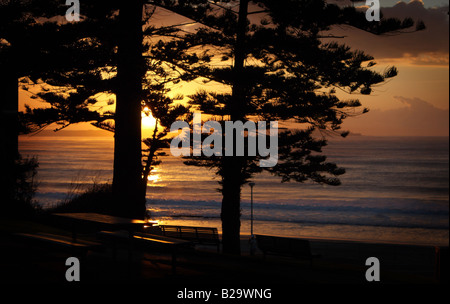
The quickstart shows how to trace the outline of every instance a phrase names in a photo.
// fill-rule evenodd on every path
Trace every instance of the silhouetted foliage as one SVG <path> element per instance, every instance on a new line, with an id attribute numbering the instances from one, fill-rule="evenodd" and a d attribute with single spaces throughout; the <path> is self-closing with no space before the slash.
<path id="1" fill-rule="evenodd" d="M 291 180 L 302 182 L 309 180 L 330 185 L 340 185 L 338 177 L 345 172 L 335 164 L 329 163 L 321 153 L 326 141 L 320 134 L 331 132 L 345 136 L 349 133 L 341 130 L 342 123 L 348 117 L 366 113 L 357 99 L 341 100 L 336 95 L 336 88 L 352 94 L 371 94 L 374 86 L 398 75 L 394 66 L 381 74 L 370 69 L 376 64 L 373 57 L 335 42 L 338 37 L 321 35 L 335 25 L 349 25 L 377 35 L 402 32 L 414 26 L 412 20 L 383 19 L 380 23 L 367 22 L 365 14 L 350 7 L 341 8 L 321 0 L 253 0 L 250 12 L 247 0 L 235 1 L 186 1 L 156 0 L 147 2 L 188 18 L 198 23 L 195 31 L 189 33 L 177 27 L 156 28 L 148 27 L 143 30 L 138 19 L 143 2 L 101 2 L 86 6 L 87 20 L 73 25 L 46 25 L 50 33 L 45 49 L 51 47 L 47 54 L 61 51 L 73 60 L 62 60 L 65 56 L 59 55 L 47 71 L 38 68 L 38 74 L 28 76 L 34 84 L 39 78 L 57 88 L 64 88 L 65 94 L 41 93 L 39 97 L 49 100 L 52 105 L 51 110 L 28 110 L 41 117 L 39 128 L 46 124 L 44 115 L 51 114 L 51 121 L 62 121 L 62 127 L 85 120 L 95 121 L 97 125 L 116 130 L 115 185 L 119 185 L 118 178 L 123 181 L 120 198 L 125 201 L 127 194 L 137 208 L 129 214 L 139 214 L 140 204 L 135 186 L 142 177 L 137 160 L 142 166 L 140 151 L 136 150 L 140 127 L 137 123 L 143 105 L 136 102 L 144 101 L 164 127 L 171 121 L 165 119 L 166 103 L 170 104 L 164 91 L 165 85 L 200 78 L 208 82 L 216 82 L 229 87 L 232 93 L 201 92 L 191 97 L 191 105 L 221 121 L 228 117 L 231 121 L 276 120 L 296 124 L 300 131 L 288 130 L 280 134 L 280 163 L 267 171 L 286 182 Z M 253 175 L 262 171 L 257 164 L 259 159 L 254 157 L 195 158 L 187 164 L 212 167 L 221 176 L 223 236 L 224 251 L 239 254 L 240 200 L 241 188 Z M 95 104 L 95 93 L 114 92 L 118 97 L 116 114 L 90 111 L 89 106 Z M 142 95 L 142 80 L 146 76 L 163 80 L 149 85 L 150 95 Z M 167 37 L 154 43 L 144 43 L 144 36 Z M 152 146 L 162 139 L 156 130 L 153 138 L 146 142 Z M 58 46 L 51 42 L 55 38 L 62 39 Z M 115 118 L 116 126 L 105 121 Z M 423 24 L 419 23 L 415 29 L 424 29 Z M 106 78 L 102 76 L 105 72 L 113 75 Z M 145 75 L 149 69 L 154 75 Z M 147 164 L 151 168 L 153 157 Z M 239 3 L 239 12 L 234 8 Z"/>
<path id="2" fill-rule="evenodd" d="M 301 130 L 288 129 L 279 134 L 279 163 L 276 167 L 263 169 L 258 166 L 261 157 L 191 157 L 185 164 L 211 168 L 221 177 L 223 238 L 224 252 L 239 253 L 240 199 L 241 188 L 256 174 L 266 170 L 272 174 L 280 177 L 283 182 L 293 181 L 300 182 L 311 181 L 335 186 L 340 184 L 339 176 L 346 172 L 333 163 L 327 162 L 327 157 L 322 154 L 322 150 L 327 144 L 324 135 L 331 133 L 347 136 L 348 132 L 340 129 L 346 118 L 367 113 L 358 99 L 343 100 L 337 97 L 336 90 L 340 89 L 352 94 L 370 95 L 374 87 L 397 75 L 397 69 L 393 66 L 381 74 L 370 69 L 376 64 L 373 57 L 336 42 L 338 37 L 322 35 L 334 25 L 350 25 L 377 35 L 408 30 L 415 24 L 411 19 L 404 20 L 390 19 L 372 23 L 367 21 L 364 13 L 350 7 L 341 8 L 335 5 L 329 5 L 324 1 L 297 0 L 275 1 L 270 0 L 252 1 L 248 8 L 248 1 L 241 0 L 239 10 L 211 2 L 203 7 L 207 15 L 199 16 L 186 10 L 186 15 L 204 25 L 182 41 L 172 41 L 172 49 L 182 49 L 187 44 L 195 45 L 198 40 L 204 45 L 203 52 L 212 56 L 211 62 L 196 73 L 212 82 L 216 82 L 229 87 L 231 93 L 222 93 L 202 91 L 191 97 L 191 105 L 200 112 L 211 115 L 219 122 L 226 120 L 247 122 L 251 120 L 278 121 L 295 126 Z M 169 1 L 160 1 L 180 14 L 184 9 Z"/>
<path id="3" fill-rule="evenodd" d="M 1 180 L 2 186 L 2 209 L 0 215 L 2 217 L 24 218 L 36 215 L 41 209 L 40 205 L 34 200 L 34 196 L 37 189 L 38 184 L 36 180 L 38 162 L 36 158 L 24 159 L 20 155 L 9 170 L 3 171 Z M 7 177 L 5 173 L 10 174 Z"/>
<path id="4" fill-rule="evenodd" d="M 158 28 L 147 24 L 143 33 L 139 16 L 144 2 L 136 2 L 134 11 L 130 12 L 130 5 L 119 1 L 98 1 L 94 3 L 82 3 L 82 22 L 69 23 L 64 21 L 44 20 L 34 18 L 42 16 L 35 12 L 27 18 L 27 25 L 11 32 L 6 41 L 13 41 L 14 48 L 24 52 L 30 44 L 37 53 L 31 52 L 30 61 L 24 63 L 25 69 L 19 73 L 21 88 L 33 94 L 32 98 L 44 101 L 51 107 L 35 108 L 27 107 L 26 112 L 20 115 L 23 132 L 37 132 L 53 124 L 58 124 L 57 131 L 79 122 L 90 122 L 96 126 L 116 133 L 114 176 L 113 186 L 117 195 L 121 197 L 120 202 L 126 212 L 128 202 L 144 214 L 145 208 L 145 191 L 141 192 L 142 175 L 147 176 L 154 163 L 153 158 L 157 156 L 155 149 L 159 149 L 165 145 L 159 143 L 167 132 L 166 128 L 179 116 L 187 111 L 185 107 L 168 105 L 174 101 L 161 93 L 170 83 L 191 79 L 189 75 L 175 71 L 165 66 L 163 61 L 151 52 L 163 43 L 157 39 L 155 44 L 147 43 L 151 38 L 175 37 L 180 30 L 176 27 Z M 144 157 L 145 167 L 141 162 L 140 115 L 143 108 L 149 108 L 158 122 L 156 137 L 145 142 L 152 145 Z M 179 52 L 169 55 L 180 56 L 177 60 L 194 65 L 200 61 L 198 57 Z M 117 95 L 116 101 L 112 97 L 107 105 L 116 104 L 116 112 L 104 110 L 97 105 L 108 95 Z M 148 21 L 154 11 L 150 8 L 146 12 Z M 23 3 L 12 10 L 26 9 Z M 64 15 L 66 7 L 54 15 Z M 147 40 L 143 43 L 144 35 Z"/>
<path id="5" fill-rule="evenodd" d="M 83 192 L 70 197 L 56 206 L 48 210 L 48 212 L 63 213 L 73 213 L 88 212 L 104 214 L 115 215 L 118 213 L 113 209 L 114 205 L 111 203 L 113 200 L 112 185 L 108 184 L 97 184 L 95 183 Z"/>

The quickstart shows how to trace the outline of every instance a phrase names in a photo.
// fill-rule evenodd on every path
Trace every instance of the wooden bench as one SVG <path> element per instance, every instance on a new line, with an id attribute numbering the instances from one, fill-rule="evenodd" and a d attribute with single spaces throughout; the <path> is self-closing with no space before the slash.
<path id="1" fill-rule="evenodd" d="M 196 244 L 205 245 L 210 245 L 217 246 L 217 251 L 220 252 L 220 241 L 217 228 L 201 227 L 176 226 L 168 225 L 161 225 L 160 228 L 163 236 L 187 240 L 192 242 Z"/>
<path id="2" fill-rule="evenodd" d="M 177 255 L 181 248 L 188 248 L 192 243 L 185 240 L 176 239 L 163 236 L 143 233 L 133 233 L 131 234 L 127 231 L 104 231 L 97 233 L 100 240 L 109 241 L 113 248 L 113 258 L 116 259 L 117 244 L 126 244 L 129 254 L 129 261 L 131 261 L 132 252 L 136 249 L 144 250 L 144 251 L 157 249 L 170 252 L 172 256 L 172 270 L 173 274 L 176 274 L 176 267 Z"/>
<path id="3" fill-rule="evenodd" d="M 42 245 L 68 250 L 72 254 L 76 255 L 80 257 L 85 257 L 89 251 L 99 250 L 103 249 L 103 245 L 99 243 L 83 240 L 75 240 L 71 237 L 67 236 L 58 235 L 42 233 L 15 233 L 14 235 L 23 239 L 29 241 Z"/>
<path id="4" fill-rule="evenodd" d="M 279 237 L 263 235 L 256 235 L 256 239 L 258 248 L 263 252 L 265 259 L 267 254 L 268 255 L 286 256 L 295 258 L 300 259 L 304 259 L 309 260 L 312 265 L 313 258 L 320 257 L 320 255 L 313 255 L 311 252 L 310 242 L 307 240 L 292 238 Z"/>

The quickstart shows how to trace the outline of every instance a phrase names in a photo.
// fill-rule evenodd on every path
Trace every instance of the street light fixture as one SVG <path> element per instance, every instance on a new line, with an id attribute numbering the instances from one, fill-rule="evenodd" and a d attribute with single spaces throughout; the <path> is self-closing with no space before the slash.
<path id="1" fill-rule="evenodd" d="M 253 223 L 254 219 L 253 206 L 253 189 L 256 184 L 252 182 L 248 184 L 251 188 L 251 237 L 249 242 L 250 244 L 250 254 L 253 256 L 255 253 L 255 248 L 256 242 L 255 237 L 253 231 Z"/>

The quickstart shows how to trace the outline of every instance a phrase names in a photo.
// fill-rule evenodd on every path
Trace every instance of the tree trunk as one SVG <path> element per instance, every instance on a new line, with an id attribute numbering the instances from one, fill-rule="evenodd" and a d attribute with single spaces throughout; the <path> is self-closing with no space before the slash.
<path id="1" fill-rule="evenodd" d="M 142 80 L 144 73 L 144 66 L 142 50 L 143 46 L 142 20 L 143 8 L 143 1 L 121 1 L 119 20 L 120 24 L 118 58 L 118 82 L 116 94 L 115 139 L 114 166 L 113 189 L 116 211 L 121 216 L 133 218 L 144 218 L 146 212 L 145 199 L 142 195 L 142 173 L 141 116 Z"/>
<path id="2" fill-rule="evenodd" d="M 0 187 L 2 195 L 6 199 L 5 204 L 11 203 L 10 199 L 14 198 L 15 181 L 15 161 L 19 158 L 18 139 L 18 83 L 17 66 L 14 65 L 15 60 L 11 57 L 0 65 L 0 133 L 2 137 L 0 151 L 0 175 L 1 173 Z M 3 210 L 7 210 L 9 206 L 2 206 Z"/>
<path id="3" fill-rule="evenodd" d="M 14 65 L 6 63 L 0 67 L 0 80 L 1 90 L 0 112 L 1 118 L 0 123 L 1 129 L 1 133 L 3 137 L 3 144 L 1 150 L 2 156 L 2 160 L 6 159 L 14 161 L 18 155 L 18 87 L 18 77 Z"/>
<path id="4" fill-rule="evenodd" d="M 159 145 L 157 141 L 157 137 L 159 120 L 157 118 L 155 126 L 151 143 L 148 151 L 149 153 L 145 161 L 145 165 L 143 169 L 142 185 L 142 189 L 144 197 L 146 196 L 148 184 L 148 177 L 149 177 L 152 170 L 152 165 L 154 161 L 156 154 L 156 153 L 159 149 Z"/>
<path id="5" fill-rule="evenodd" d="M 237 156 L 229 157 L 224 156 L 223 169 L 223 177 L 222 192 L 223 196 L 221 217 L 223 234 L 222 238 L 224 253 L 239 255 L 241 253 L 240 242 L 240 221 L 241 213 L 240 202 L 242 182 L 242 170 L 245 165 L 245 159 Z M 245 40 L 247 28 L 248 0 L 241 0 L 240 5 L 239 17 L 237 35 L 235 53 L 234 78 L 235 81 L 233 85 L 232 102 L 230 106 L 231 112 L 230 116 L 232 121 L 245 121 L 245 113 L 242 113 L 242 109 L 245 102 L 245 87 L 243 83 L 243 74 L 246 55 L 245 46 Z"/>
<path id="6" fill-rule="evenodd" d="M 222 223 L 222 236 L 223 252 L 227 254 L 240 255 L 241 251 L 240 241 L 241 211 L 240 201 L 241 195 L 241 171 L 243 158 L 235 157 L 224 157 L 223 168 L 222 192 L 223 196 L 221 217 Z"/>

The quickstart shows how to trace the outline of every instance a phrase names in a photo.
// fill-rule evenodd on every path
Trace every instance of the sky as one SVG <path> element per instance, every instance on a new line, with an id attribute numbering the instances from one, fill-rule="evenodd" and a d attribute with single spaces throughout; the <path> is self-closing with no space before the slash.
<path id="1" fill-rule="evenodd" d="M 349 28 L 338 28 L 333 30 L 334 33 L 347 36 L 343 41 L 354 48 L 362 50 L 375 57 L 380 70 L 393 65 L 399 69 L 399 76 L 377 88 L 371 96 L 360 98 L 364 106 L 372 111 L 361 117 L 348 119 L 344 125 L 345 129 L 366 135 L 415 136 L 449 136 L 449 32 L 448 1 L 432 0 L 401 2 L 386 0 L 380 0 L 381 6 L 388 6 L 383 9 L 383 14 L 387 17 L 396 17 L 400 18 L 411 17 L 415 20 L 423 20 L 428 28 L 424 31 L 390 36 L 377 36 Z"/>
<path id="2" fill-rule="evenodd" d="M 371 96 L 351 96 L 340 92 L 339 97 L 352 99 L 359 98 L 364 106 L 370 109 L 370 113 L 354 118 L 348 118 L 344 124 L 343 128 L 354 133 L 373 136 L 449 136 L 449 17 L 448 12 L 449 2 L 442 0 L 414 0 L 410 1 L 380 0 L 383 14 L 387 17 L 394 17 L 401 18 L 410 17 L 416 20 L 423 20 L 428 28 L 424 31 L 404 34 L 376 36 L 350 27 L 336 27 L 331 30 L 333 34 L 346 36 L 338 41 L 374 56 L 377 63 L 376 70 L 381 71 L 391 66 L 396 66 L 399 71 L 399 76 L 376 88 Z M 29 98 L 28 92 L 20 92 L 20 111 L 25 103 L 34 104 Z M 185 85 L 179 88 L 184 95 L 193 94 L 196 87 Z M 75 127 L 75 129 L 89 128 L 84 125 Z M 334 0 L 344 4 L 348 0 Z M 366 1 L 362 1 L 359 5 L 364 5 Z"/>

